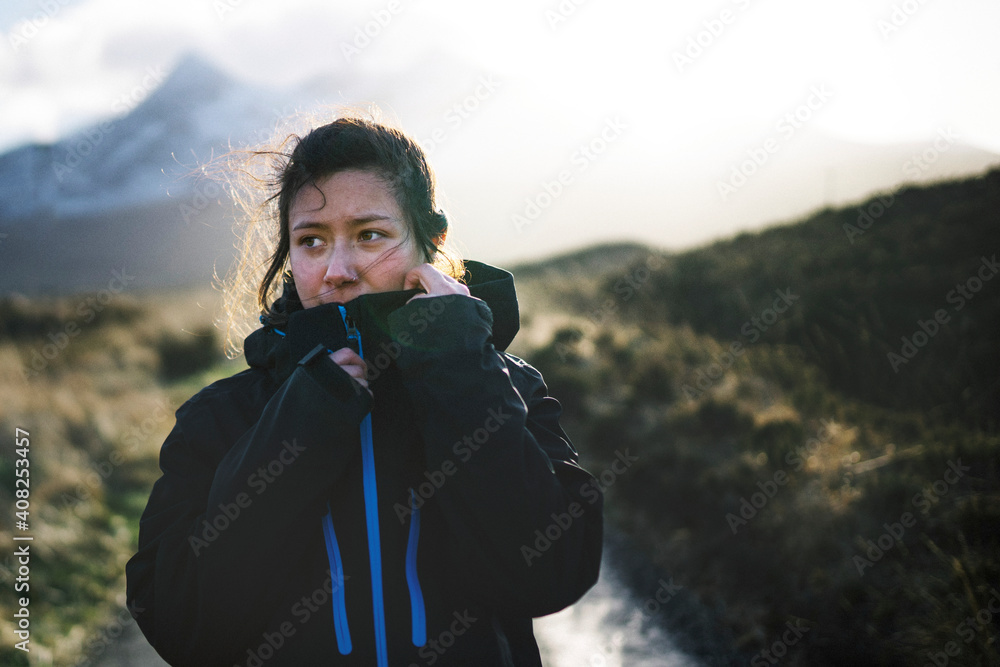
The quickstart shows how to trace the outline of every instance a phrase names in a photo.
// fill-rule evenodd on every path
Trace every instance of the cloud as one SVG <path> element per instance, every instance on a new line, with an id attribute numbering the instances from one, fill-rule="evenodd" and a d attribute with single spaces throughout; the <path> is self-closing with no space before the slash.
<path id="1" fill-rule="evenodd" d="M 345 71 L 355 77 L 402 70 L 434 48 L 444 50 L 504 78 L 507 94 L 497 105 L 548 132 L 580 133 L 605 114 L 625 110 L 639 124 L 657 128 L 651 137 L 663 151 L 699 136 L 711 141 L 721 128 L 756 122 L 766 126 L 810 84 L 825 82 L 838 91 L 838 102 L 816 123 L 825 130 L 865 140 L 915 138 L 948 121 L 965 128 L 970 141 L 1000 149 L 1000 92 L 985 79 L 1000 61 L 1000 47 L 988 32 L 1000 17 L 1000 8 L 978 0 L 923 7 L 887 40 L 876 24 L 892 14 L 895 0 L 847 0 L 836 5 L 804 5 L 793 0 L 724 0 L 714 4 L 652 5 L 637 0 L 539 3 L 523 0 L 496 5 L 474 5 L 451 0 L 415 3 L 399 0 L 391 13 L 389 0 L 336 4 L 323 0 L 182 0 L 142 3 L 119 0 L 51 1 L 56 11 L 15 49 L 10 39 L 37 2 L 11 2 L 0 14 L 9 29 L 0 50 L 0 85 L 6 93 L 0 113 L 0 149 L 23 140 L 51 140 L 109 114 L 114 100 L 135 86 L 150 66 L 170 68 L 185 53 L 194 50 L 240 78 L 271 85 L 292 84 Z M 678 73 L 672 56 L 693 37 L 706 43 L 690 68 Z M 354 59 L 345 59 L 343 47 L 359 38 L 369 42 Z M 426 103 L 416 95 L 404 101 L 410 106 Z"/>

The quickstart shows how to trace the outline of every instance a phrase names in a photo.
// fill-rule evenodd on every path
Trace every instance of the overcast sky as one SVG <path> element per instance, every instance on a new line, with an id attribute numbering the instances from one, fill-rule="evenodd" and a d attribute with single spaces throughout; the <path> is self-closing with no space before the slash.
<path id="1" fill-rule="evenodd" d="M 568 150 L 603 133 L 630 149 L 612 146 L 590 173 L 604 182 L 636 179 L 635 172 L 620 169 L 615 157 L 646 155 L 645 173 L 682 174 L 689 169 L 717 173 L 774 131 L 784 115 L 804 104 L 817 104 L 809 129 L 861 143 L 929 142 L 946 126 L 966 144 L 1000 154 L 1000 4 L 993 0 L 847 0 L 819 3 L 796 0 L 719 0 L 715 2 L 652 2 L 596 0 L 510 1 L 490 4 L 439 0 L 332 3 L 327 0 L 173 0 L 169 2 L 126 2 L 122 0 L 3 0 L 0 19 L 0 151 L 30 141 L 49 142 L 115 112 L 116 103 L 154 68 L 170 69 L 184 53 L 196 51 L 235 76 L 266 85 L 293 84 L 333 72 L 376 73 L 399 71 L 429 53 L 447 54 L 500 82 L 479 113 L 448 139 L 468 150 L 434 156 L 439 170 L 457 180 L 488 151 L 524 150 L 512 137 L 529 137 L 542 178 L 556 177 L 562 164 L 579 177 Z M 405 123 L 415 108 L 442 103 L 403 85 L 392 110 Z M 533 190 L 522 188 L 511 196 L 507 219 Z M 618 136 L 605 128 L 616 120 L 626 128 Z M 626 182 L 617 196 L 629 196 Z M 367 26 L 372 38 L 358 37 Z"/>

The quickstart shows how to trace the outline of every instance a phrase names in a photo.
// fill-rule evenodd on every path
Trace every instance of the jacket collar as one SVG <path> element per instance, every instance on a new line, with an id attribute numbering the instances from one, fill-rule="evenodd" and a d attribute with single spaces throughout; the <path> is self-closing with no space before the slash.
<path id="1" fill-rule="evenodd" d="M 346 333 L 338 304 L 334 303 L 303 309 L 296 299 L 289 299 L 283 294 L 288 316 L 285 326 L 275 327 L 268 321 L 244 340 L 244 351 L 249 365 L 267 370 L 278 383 L 283 382 L 294 369 L 295 364 L 319 343 L 333 350 L 347 345 Z M 508 271 L 479 262 L 466 260 L 463 281 L 468 285 L 471 295 L 486 302 L 493 315 L 493 346 L 500 351 L 505 350 L 519 331 L 519 313 L 513 277 Z M 406 290 L 362 295 L 343 305 L 360 332 L 367 357 L 391 343 L 387 316 L 404 304 L 420 290 Z"/>

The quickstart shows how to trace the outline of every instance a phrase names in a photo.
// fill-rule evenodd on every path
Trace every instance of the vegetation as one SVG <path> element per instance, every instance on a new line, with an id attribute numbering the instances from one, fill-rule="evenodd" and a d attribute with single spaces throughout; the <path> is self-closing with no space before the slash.
<path id="1" fill-rule="evenodd" d="M 150 309 L 132 295 L 86 294 L 43 301 L 12 297 L 0 301 L 0 428 L 5 436 L 0 442 L 0 540 L 13 545 L 13 534 L 32 535 L 29 585 L 31 632 L 30 655 L 15 648 L 15 599 L 14 580 L 18 567 L 11 550 L 0 561 L 0 637 L 0 665 L 40 664 L 74 664 L 85 656 L 97 661 L 122 628 L 125 597 L 124 566 L 137 544 L 138 520 L 153 483 L 159 475 L 156 454 L 173 421 L 173 411 L 211 377 L 232 372 L 232 365 L 220 363 L 221 351 L 206 357 L 205 346 L 219 350 L 222 345 L 203 328 L 196 335 L 185 332 L 202 324 L 185 319 L 173 320 L 162 299 L 158 310 Z M 30 506 L 26 533 L 15 529 L 14 429 L 24 428 L 30 433 Z M 192 375 L 191 358 L 199 361 L 197 374 Z"/>
<path id="2" fill-rule="evenodd" d="M 996 211 L 1000 209 L 1000 171 L 981 178 L 896 193 L 873 226 L 850 242 L 844 229 L 880 200 L 876 198 L 855 209 L 820 212 L 802 223 L 742 236 L 672 257 L 640 249 L 595 279 L 578 257 L 560 258 L 548 271 L 562 274 L 553 295 L 532 279 L 522 286 L 534 305 L 524 316 L 557 324 L 542 343 L 520 350 L 537 364 L 567 411 L 566 424 L 591 472 L 605 471 L 625 447 L 639 460 L 608 489 L 609 519 L 631 537 L 652 563 L 717 611 L 735 639 L 734 661 L 743 664 L 859 665 L 999 664 L 1000 616 L 988 609 L 1000 582 L 1000 480 L 998 476 L 997 387 L 1000 280 L 991 282 Z M 915 342 L 916 353 L 893 369 L 889 352 L 901 354 L 903 336 Z M 688 647 L 715 656 L 708 641 Z M 572 302 L 560 290 L 571 283 L 577 292 Z M 653 591 L 649 584 L 639 584 L 640 599 Z M 962 298 L 955 285 L 968 285 L 969 295 Z M 949 315 L 932 326 L 938 309 Z M 809 629 L 786 636 L 789 627 Z"/>
<path id="3" fill-rule="evenodd" d="M 630 321 L 690 326 L 721 341 L 747 340 L 746 331 L 756 332 L 764 342 L 794 345 L 823 373 L 829 386 L 851 396 L 886 407 L 927 412 L 936 422 L 958 421 L 996 433 L 999 427 L 997 407 L 1000 403 L 1000 346 L 996 345 L 1000 322 L 1000 284 L 996 227 L 1000 201 L 1000 169 L 979 178 L 905 190 L 869 200 L 857 208 L 822 211 L 802 222 L 739 237 L 667 259 L 659 270 L 652 270 L 647 289 L 637 290 L 634 298 L 621 305 Z M 782 295 L 790 292 L 796 300 L 786 313 L 769 323 L 767 309 Z"/>

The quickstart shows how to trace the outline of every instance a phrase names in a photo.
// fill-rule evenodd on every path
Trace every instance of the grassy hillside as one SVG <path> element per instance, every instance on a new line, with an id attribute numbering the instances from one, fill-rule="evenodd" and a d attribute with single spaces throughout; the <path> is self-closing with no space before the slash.
<path id="1" fill-rule="evenodd" d="M 707 658 L 729 652 L 735 664 L 839 665 L 998 664 L 1000 617 L 989 607 L 1000 586 L 1000 442 L 996 423 L 1000 280 L 985 279 L 994 250 L 1000 171 L 981 178 L 905 191 L 849 209 L 823 211 L 804 221 L 672 256 L 635 244 L 602 246 L 514 269 L 522 305 L 522 329 L 513 350 L 539 367 L 565 410 L 564 424 L 586 465 L 607 489 L 607 519 L 632 545 L 636 567 L 626 575 L 639 598 L 653 600 L 668 579 L 713 615 L 733 644 L 721 652 L 704 618 L 678 602 L 657 603 L 642 619 L 677 631 L 688 650 Z M 218 334 L 208 327 L 216 294 L 142 292 L 132 287 L 54 299 L 0 298 L 0 428 L 9 435 L 19 426 L 31 432 L 32 664 L 71 664 L 85 657 L 97 661 L 120 630 L 124 596 L 124 563 L 135 549 L 138 518 L 157 473 L 156 455 L 178 405 L 214 378 L 234 373 L 243 362 L 223 362 Z M 14 645 L 15 565 L 10 555 L 0 558 L 0 664 L 29 664 Z M 15 498 L 13 437 L 0 439 L 0 539 L 12 544 Z M 911 358 L 894 368 L 889 356 L 922 331 L 926 337 Z M 958 305 L 948 294 L 974 277 L 983 282 Z M 862 212 L 873 217 L 863 235 L 852 232 Z"/>
<path id="2" fill-rule="evenodd" d="M 956 420 L 997 432 L 1000 401 L 1000 278 L 1000 234 L 1000 169 L 981 177 L 883 195 L 854 208 L 823 211 L 802 222 L 736 238 L 670 258 L 649 276 L 648 285 L 622 306 L 630 322 L 686 324 L 721 341 L 757 342 L 793 345 L 821 370 L 830 386 L 850 395 L 887 407 L 923 411 L 942 421 Z M 786 313 L 767 313 L 781 293 L 795 298 Z M 610 293 L 614 287 L 610 278 L 604 287 Z"/>
<path id="3" fill-rule="evenodd" d="M 13 535 L 32 535 L 29 590 L 15 594 L 14 581 L 19 566 L 10 550 L 0 561 L 0 665 L 68 665 L 87 657 L 97 662 L 122 629 L 124 604 L 124 565 L 135 549 L 139 518 L 152 484 L 158 476 L 157 450 L 173 424 L 173 411 L 211 376 L 233 371 L 230 364 L 220 364 L 220 343 L 189 295 L 183 310 L 176 310 L 166 297 L 105 291 L 55 299 L 6 298 L 0 301 L 0 447 L 0 540 L 11 545 Z M 26 428 L 30 442 L 28 531 L 17 530 L 15 519 L 15 431 Z M 30 599 L 31 654 L 15 649 L 15 599 L 26 593 Z"/>
<path id="4" fill-rule="evenodd" d="M 539 304 L 525 318 L 559 324 L 543 343 L 519 350 L 536 363 L 567 410 L 566 425 L 592 472 L 607 471 L 625 448 L 639 460 L 609 486 L 609 517 L 633 538 L 654 565 L 718 611 L 736 638 L 740 664 L 911 665 L 943 660 L 960 665 L 1000 664 L 997 644 L 1000 616 L 988 609 L 1000 579 L 1000 439 L 996 433 L 1000 281 L 984 280 L 959 308 L 948 300 L 949 291 L 968 282 L 995 247 L 1000 172 L 982 178 L 898 193 L 876 223 L 851 243 L 843 229 L 880 200 L 867 201 L 858 209 L 821 212 L 805 221 L 669 257 L 648 249 L 596 275 L 576 256 L 552 264 L 562 270 L 553 299 L 530 271 L 520 287 Z M 940 309 L 948 316 L 896 373 L 887 357 Z M 653 593 L 656 584 L 649 577 L 633 581 L 640 595 Z M 559 293 L 565 283 L 577 286 L 575 300 Z M 657 620 L 677 628 L 668 608 Z"/>

